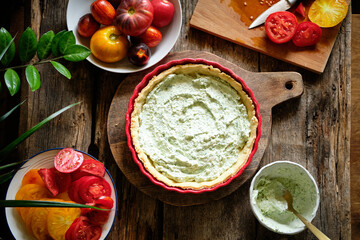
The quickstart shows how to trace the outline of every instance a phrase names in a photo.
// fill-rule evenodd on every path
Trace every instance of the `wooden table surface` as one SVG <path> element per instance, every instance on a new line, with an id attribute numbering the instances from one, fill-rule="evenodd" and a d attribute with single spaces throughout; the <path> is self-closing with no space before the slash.
<path id="1" fill-rule="evenodd" d="M 268 231 L 257 222 L 250 209 L 248 192 L 249 181 L 233 193 L 225 198 L 202 205 L 187 207 L 175 207 L 149 197 L 131 185 L 119 169 L 113 158 L 109 147 L 106 130 L 108 110 L 116 90 L 126 75 L 105 72 L 84 61 L 79 63 L 63 62 L 73 75 L 71 80 L 66 79 L 52 69 L 50 65 L 38 66 L 42 79 L 42 86 L 37 92 L 31 92 L 23 75 L 21 90 L 15 97 L 10 97 L 5 88 L 0 94 L 0 113 L 3 113 L 24 99 L 28 99 L 17 113 L 0 125 L 0 146 L 4 145 L 52 113 L 69 104 L 80 101 L 82 103 L 53 120 L 25 141 L 11 157 L 17 160 L 24 159 L 42 150 L 55 147 L 71 147 L 88 152 L 103 162 L 110 171 L 116 183 L 119 197 L 119 207 L 114 227 L 108 239 L 316 239 L 309 231 L 293 236 L 284 236 Z M 350 63 L 351 16 L 345 19 L 324 73 L 320 75 L 301 69 L 234 44 L 189 27 L 189 22 L 197 1 L 181 0 L 182 7 L 183 23 L 181 34 L 172 51 L 195 50 L 211 52 L 247 70 L 257 72 L 280 71 L 296 71 L 302 74 L 304 82 L 304 92 L 301 97 L 278 105 L 273 109 L 272 132 L 261 165 L 280 160 L 290 160 L 301 164 L 308 169 L 318 183 L 321 197 L 320 207 L 313 223 L 332 239 L 351 239 L 350 210 L 350 96 Z M 66 28 L 66 12 L 67 0 L 13 0 L 7 2 L 8 7 L 0 7 L 1 25 L 9 29 L 12 34 L 20 33 L 29 25 L 38 35 L 54 29 L 55 33 Z M 0 239 L 12 239 L 11 235 L 7 227 L 2 210 Z M 7 183 L 1 186 L 1 197 L 4 199 Z"/>

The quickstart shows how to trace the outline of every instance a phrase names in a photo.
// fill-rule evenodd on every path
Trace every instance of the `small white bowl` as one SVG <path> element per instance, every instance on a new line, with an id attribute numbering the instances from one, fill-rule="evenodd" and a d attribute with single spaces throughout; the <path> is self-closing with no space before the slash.
<path id="1" fill-rule="evenodd" d="M 120 73 L 130 73 L 140 71 L 148 68 L 159 62 L 161 60 L 168 54 L 173 47 L 177 40 L 181 30 L 182 22 L 182 12 L 181 7 L 180 0 L 169 0 L 174 4 L 175 12 L 172 21 L 168 26 L 160 28 L 159 29 L 162 34 L 162 40 L 159 45 L 150 49 L 152 54 L 149 61 L 146 65 L 139 67 L 132 64 L 128 61 L 126 56 L 123 60 L 113 63 L 106 63 L 101 61 L 96 58 L 91 54 L 87 59 L 91 63 L 100 68 L 111 72 Z M 80 36 L 77 32 L 77 25 L 80 18 L 84 15 L 90 12 L 90 7 L 94 0 L 69 0 L 67 8 L 67 26 L 68 30 L 72 30 L 76 38 L 76 42 L 89 48 L 90 46 L 90 38 L 85 38 Z"/>
<path id="2" fill-rule="evenodd" d="M 54 158 L 56 155 L 62 148 L 53 148 L 41 152 L 29 158 L 21 167 L 14 176 L 10 183 L 6 196 L 6 200 L 14 200 L 17 192 L 21 186 L 22 180 L 25 174 L 31 169 L 49 168 L 54 166 Z M 37 240 L 30 234 L 29 234 L 25 226 L 25 224 L 18 212 L 15 208 L 6 208 L 5 213 L 7 220 L 8 225 L 15 239 L 30 240 Z M 110 213 L 108 222 L 102 226 L 102 234 L 100 238 L 101 240 L 106 239 L 112 228 L 114 224 L 116 216 L 118 205 L 117 191 L 116 190 L 115 184 L 110 174 L 106 168 L 105 179 L 110 184 L 112 192 L 111 195 L 114 201 L 114 206 Z M 87 153 L 77 150 L 75 150 L 84 153 L 84 159 L 92 158 L 98 160 Z"/>
<path id="3" fill-rule="evenodd" d="M 256 199 L 260 191 L 256 189 L 260 179 L 271 179 L 268 181 L 277 181 L 274 183 L 278 184 L 279 178 L 281 182 L 291 181 L 299 185 L 296 189 L 308 193 L 309 197 L 305 194 L 301 194 L 302 198 L 306 195 L 307 199 L 301 201 L 294 193 L 294 189 L 287 188 L 293 195 L 295 210 L 296 208 L 296 202 L 305 208 L 300 212 L 305 218 L 311 222 L 315 216 L 318 209 L 320 198 L 318 187 L 314 179 L 304 167 L 296 163 L 288 161 L 278 161 L 269 164 L 260 169 L 251 181 L 250 190 L 250 202 L 251 208 L 255 216 L 262 225 L 268 229 L 276 233 L 293 235 L 299 233 L 305 229 L 306 227 L 296 216 L 287 212 L 285 214 L 286 217 L 290 217 L 288 222 L 280 222 L 280 214 L 273 213 L 272 218 L 265 216 L 263 212 L 262 212 Z M 280 209 L 286 209 L 287 205 L 286 201 L 282 199 L 281 194 L 279 198 L 275 197 L 276 206 Z M 282 184 L 276 185 L 274 189 L 280 190 L 280 195 L 283 189 Z M 275 212 L 274 208 L 269 208 L 268 212 L 273 211 Z M 268 192 L 266 196 L 272 196 L 272 193 Z M 279 219 L 274 220 L 274 219 L 279 217 Z M 274 195 L 279 196 L 279 194 L 275 194 Z"/>

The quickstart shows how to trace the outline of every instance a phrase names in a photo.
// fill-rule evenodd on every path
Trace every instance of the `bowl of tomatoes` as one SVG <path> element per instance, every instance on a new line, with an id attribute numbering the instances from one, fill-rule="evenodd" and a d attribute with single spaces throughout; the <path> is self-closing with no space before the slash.
<path id="1" fill-rule="evenodd" d="M 38 207 L 29 207 L 7 208 L 5 210 L 8 225 L 15 239 L 106 239 L 112 228 L 115 221 L 118 204 L 116 188 L 113 179 L 108 171 L 101 162 L 90 155 L 84 152 L 70 148 L 56 148 L 46 150 L 36 154 L 28 159 L 20 168 L 14 176 L 10 183 L 6 196 L 6 200 L 34 200 L 79 203 L 106 209 L 105 211 L 88 208 L 70 208 L 58 207 L 54 208 Z"/>
<path id="2" fill-rule="evenodd" d="M 103 0 L 69 0 L 67 8 L 67 27 L 74 32 L 77 43 L 89 47 L 92 53 L 87 59 L 91 63 L 100 68 L 111 72 L 120 73 L 130 73 L 140 71 L 150 67 L 154 65 L 164 58 L 171 50 L 176 42 L 181 31 L 182 19 L 181 5 L 179 0 Z"/>

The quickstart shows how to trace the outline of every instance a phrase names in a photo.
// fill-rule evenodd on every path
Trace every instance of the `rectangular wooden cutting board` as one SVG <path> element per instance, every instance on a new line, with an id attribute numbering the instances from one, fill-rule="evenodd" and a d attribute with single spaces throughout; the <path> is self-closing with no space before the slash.
<path id="1" fill-rule="evenodd" d="M 324 70 L 337 36 L 341 24 L 332 28 L 322 29 L 322 36 L 320 41 L 314 46 L 302 48 L 296 46 L 291 42 L 283 44 L 276 44 L 270 41 L 267 37 L 263 26 L 249 30 L 248 27 L 251 21 L 250 17 L 254 19 L 262 12 L 264 8 L 255 9 L 254 15 L 246 14 L 247 8 L 259 0 L 199 0 L 190 21 L 190 26 L 254 50 L 281 60 L 304 68 L 317 73 L 322 73 Z M 308 9 L 312 1 L 303 1 L 306 11 L 306 17 Z M 307 21 L 307 19 L 298 16 L 298 22 Z"/>

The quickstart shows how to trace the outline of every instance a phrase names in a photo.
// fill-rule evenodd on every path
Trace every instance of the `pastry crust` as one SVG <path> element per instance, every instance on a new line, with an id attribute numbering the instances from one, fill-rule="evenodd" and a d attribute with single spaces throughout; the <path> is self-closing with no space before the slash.
<path id="1" fill-rule="evenodd" d="M 243 89 L 240 83 L 227 74 L 220 71 L 221 70 L 208 65 L 200 64 L 187 64 L 183 65 L 177 65 L 170 68 L 153 77 L 149 82 L 146 87 L 143 88 L 134 102 L 134 109 L 131 115 L 131 123 L 130 130 L 133 144 L 138 157 L 148 172 L 156 179 L 166 184 L 167 186 L 176 187 L 183 189 L 189 189 L 198 190 L 206 188 L 211 188 L 226 181 L 228 179 L 237 173 L 244 165 L 247 161 L 252 150 L 256 138 L 258 123 L 255 113 L 255 108 L 251 99 Z M 229 83 L 238 93 L 242 102 L 247 109 L 248 119 L 250 123 L 250 135 L 245 145 L 239 153 L 237 162 L 215 179 L 210 181 L 198 182 L 176 182 L 160 173 L 154 166 L 151 160 L 141 147 L 139 139 L 140 115 L 143 106 L 146 102 L 147 95 L 152 91 L 157 84 L 170 74 L 181 74 L 185 74 L 198 73 L 218 77 Z"/>

